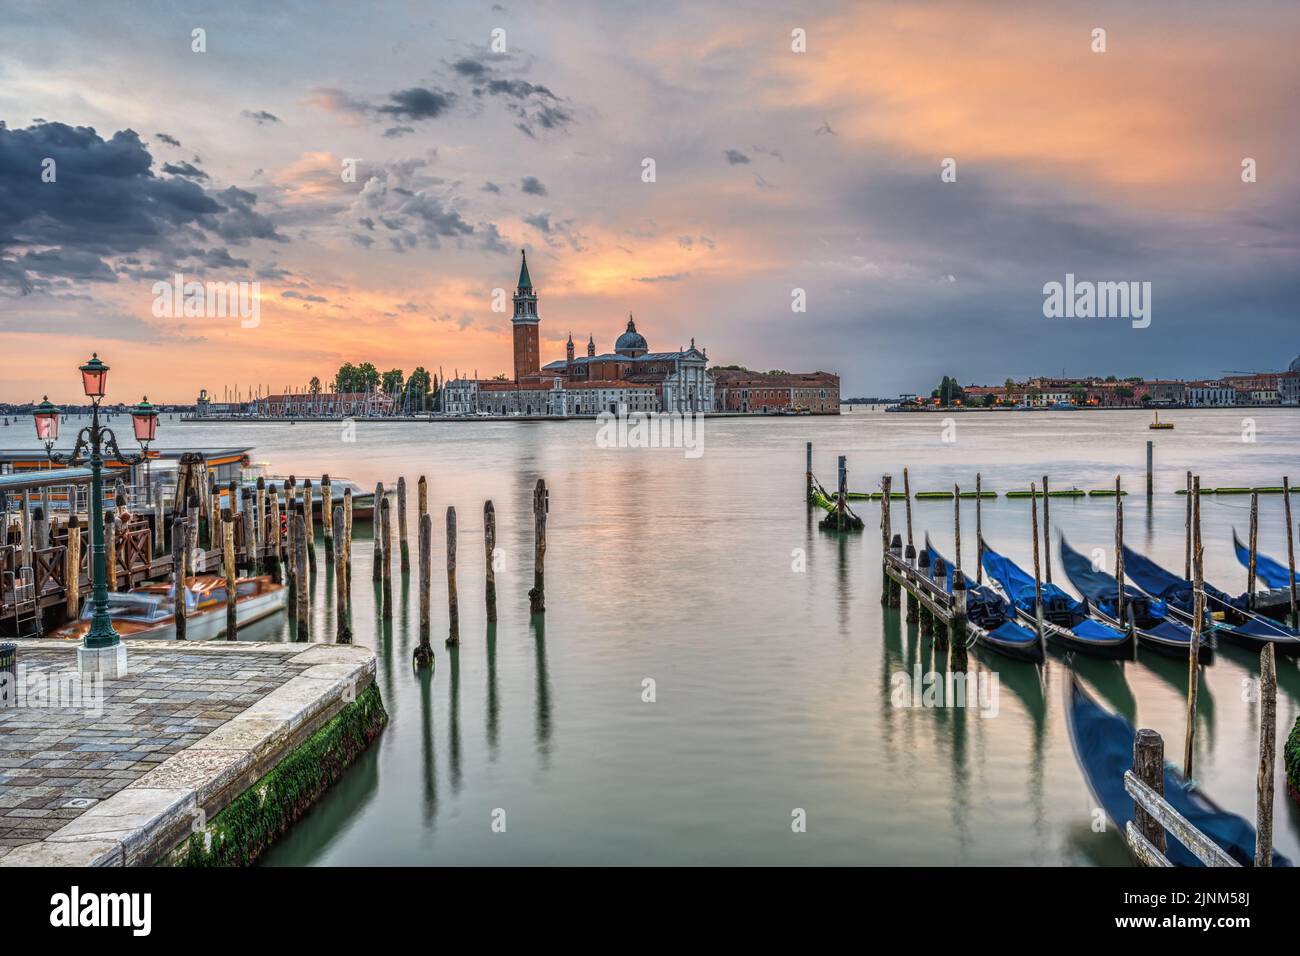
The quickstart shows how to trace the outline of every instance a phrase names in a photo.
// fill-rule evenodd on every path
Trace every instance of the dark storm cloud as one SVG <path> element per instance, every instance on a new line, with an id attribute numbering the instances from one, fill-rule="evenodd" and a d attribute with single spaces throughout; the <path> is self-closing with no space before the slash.
<path id="1" fill-rule="evenodd" d="M 207 173 L 199 169 L 190 163 L 182 162 L 175 163 L 165 163 L 162 167 L 162 171 L 168 174 L 175 175 L 197 180 L 207 180 L 210 178 Z"/>
<path id="2" fill-rule="evenodd" d="M 521 188 L 523 192 L 532 195 L 543 196 L 547 195 L 547 189 L 536 176 L 524 176 L 521 181 Z"/>
<path id="3" fill-rule="evenodd" d="M 282 123 L 281 119 L 277 116 L 267 111 L 263 110 L 252 111 L 250 110 L 242 110 L 240 115 L 255 122 L 259 125 L 264 125 L 268 123 Z"/>
<path id="4" fill-rule="evenodd" d="M 279 242 L 288 242 L 287 238 L 279 233 L 271 220 L 253 208 L 258 201 L 256 195 L 232 185 L 217 195 L 227 212 L 217 217 L 214 232 L 229 243 L 235 245 L 242 245 L 253 239 L 264 239 Z"/>
<path id="5" fill-rule="evenodd" d="M 392 115 L 398 118 L 413 121 L 436 118 L 450 108 L 454 99 L 454 94 L 444 91 L 420 87 L 415 87 L 389 94 L 390 103 L 377 107 L 379 113 Z"/>
<path id="6" fill-rule="evenodd" d="M 410 134 L 415 132 L 414 128 L 408 125 L 398 125 L 386 129 L 383 134 L 385 138 L 395 139 L 405 135 Z"/>
<path id="7" fill-rule="evenodd" d="M 532 226 L 545 234 L 549 234 L 552 229 L 549 213 L 540 213 L 535 215 L 523 217 L 523 221 L 527 224 Z"/>
<path id="8" fill-rule="evenodd" d="M 235 245 L 257 238 L 285 241 L 268 218 L 255 210 L 256 195 L 232 186 L 217 194 L 203 188 L 208 175 L 191 163 L 164 163 L 161 170 L 171 178 L 154 176 L 150 152 L 135 132 L 127 128 L 104 140 L 93 128 L 46 122 L 22 130 L 0 126 L 0 284 L 25 292 L 49 290 L 53 281 L 115 281 L 115 271 L 109 260 L 118 260 L 125 275 L 138 279 L 163 272 L 184 255 L 197 255 L 199 263 L 213 267 L 247 266 L 247 261 L 233 259 L 223 247 L 204 252 L 195 244 L 210 232 Z M 43 183 L 41 173 L 45 159 L 54 160 L 55 180 Z M 19 256 L 10 251 L 22 246 L 42 247 Z M 177 252 L 186 247 L 198 250 L 190 253 Z"/>
<path id="9" fill-rule="evenodd" d="M 165 133 L 160 132 L 155 134 L 156 139 L 165 144 L 176 147 L 181 147 L 181 144 L 179 140 Z"/>
<path id="10" fill-rule="evenodd" d="M 733 149 L 728 149 L 723 151 L 723 155 L 729 165 L 746 164 L 750 163 L 750 158 L 740 151 Z"/>
<path id="11" fill-rule="evenodd" d="M 193 181 L 183 178 L 158 178 L 151 172 L 152 158 L 136 132 L 123 129 L 105 141 L 93 128 L 46 122 L 23 130 L 0 127 L 0 254 L 10 263 L 3 270 L 11 285 L 18 271 L 74 278 L 103 278 L 108 267 L 105 257 L 158 249 L 187 229 L 206 229 L 218 222 L 225 211 L 221 202 Z M 4 250 L 23 245 L 50 247 L 56 251 L 38 257 L 24 256 L 19 265 Z M 55 182 L 41 181 L 42 163 L 47 157 L 55 162 Z M 86 253 L 101 261 L 99 268 L 73 252 Z M 34 283 L 24 280 L 15 284 L 30 291 Z"/>
<path id="12" fill-rule="evenodd" d="M 489 71 L 488 67 L 479 61 L 467 57 L 457 61 L 452 65 L 452 69 L 461 76 L 472 77 L 478 77 L 487 74 Z"/>

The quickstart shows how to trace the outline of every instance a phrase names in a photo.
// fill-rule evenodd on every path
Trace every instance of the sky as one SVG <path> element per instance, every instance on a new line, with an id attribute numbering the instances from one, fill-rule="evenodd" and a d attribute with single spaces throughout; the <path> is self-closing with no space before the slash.
<path id="1" fill-rule="evenodd" d="M 654 351 L 698 344 L 715 364 L 839 373 L 844 396 L 927 391 L 945 374 L 980 384 L 1044 374 L 1211 378 L 1227 371 L 1284 368 L 1300 351 L 1300 59 L 1300 4 L 1277 2 L 848 3 L 628 2 L 454 3 L 4 2 L 0 60 L 0 401 L 78 398 L 77 366 L 94 350 L 111 366 L 110 400 L 192 401 L 198 390 L 302 388 L 314 374 L 327 383 L 343 361 L 489 376 L 511 370 L 510 322 L 493 290 L 513 291 L 523 248 L 538 292 L 543 363 L 563 356 L 566 336 L 607 352 L 631 315 Z M 1149 327 L 1121 318 L 1045 318 L 1044 284 L 1078 280 L 1151 283 Z M 257 322 L 230 315 L 160 315 L 156 282 L 259 283 Z"/>

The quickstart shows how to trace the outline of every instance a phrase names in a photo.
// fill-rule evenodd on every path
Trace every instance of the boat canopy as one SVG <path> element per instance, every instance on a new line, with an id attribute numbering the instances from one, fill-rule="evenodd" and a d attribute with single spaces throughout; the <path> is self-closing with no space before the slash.
<path id="1" fill-rule="evenodd" d="M 1293 577 L 1287 568 L 1274 559 L 1257 551 L 1255 558 L 1256 576 L 1270 588 L 1290 588 Z M 1233 534 L 1234 548 L 1238 559 L 1243 567 L 1249 568 L 1250 563 L 1249 548 L 1239 540 L 1234 528 Z"/>
<path id="2" fill-rule="evenodd" d="M 1166 570 L 1145 556 L 1125 546 L 1123 550 L 1126 574 L 1143 590 L 1186 612 L 1191 612 L 1194 604 L 1194 587 L 1193 583 Z M 1235 598 L 1203 581 L 1204 592 L 1211 600 L 1206 613 L 1214 609 L 1214 604 L 1243 611 L 1246 603 L 1242 598 Z"/>
<path id="3" fill-rule="evenodd" d="M 1030 613 L 1035 612 L 1035 580 L 1014 562 L 991 549 L 985 542 L 983 548 L 983 568 L 998 584 L 1016 606 Z M 1042 582 L 1040 587 L 1044 613 L 1049 616 L 1055 611 L 1077 611 L 1080 603 L 1056 585 Z"/>
<path id="4" fill-rule="evenodd" d="M 1074 550 L 1062 536 L 1060 540 L 1060 554 L 1066 575 L 1075 589 L 1095 604 L 1110 613 L 1116 602 L 1118 584 L 1114 576 L 1095 567 L 1092 561 L 1079 552 Z M 1144 607 L 1149 605 L 1149 613 L 1158 617 L 1164 616 L 1166 609 L 1163 601 L 1150 598 L 1131 585 L 1125 585 L 1125 597 Z"/>

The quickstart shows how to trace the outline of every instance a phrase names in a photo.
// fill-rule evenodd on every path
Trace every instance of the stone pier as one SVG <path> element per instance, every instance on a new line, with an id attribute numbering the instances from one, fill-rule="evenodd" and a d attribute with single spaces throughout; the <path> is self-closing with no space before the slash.
<path id="1" fill-rule="evenodd" d="M 93 681 L 69 686 L 78 669 L 75 643 L 48 640 L 19 640 L 17 700 L 0 709 L 0 866 L 90 866 L 171 863 L 248 863 L 323 792 L 387 722 L 374 680 L 376 661 L 373 651 L 353 644 L 130 641 L 130 674 L 125 678 L 102 682 L 97 691 Z"/>

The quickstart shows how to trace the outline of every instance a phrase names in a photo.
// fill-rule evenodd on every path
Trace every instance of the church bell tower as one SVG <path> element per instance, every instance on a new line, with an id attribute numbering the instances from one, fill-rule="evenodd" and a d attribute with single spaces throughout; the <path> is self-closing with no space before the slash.
<path id="1" fill-rule="evenodd" d="M 537 296 L 532 286 L 526 260 L 526 253 L 521 249 L 521 267 L 517 289 L 513 297 L 514 312 L 512 320 L 513 334 L 515 379 L 516 383 L 539 380 L 540 375 L 538 336 Z"/>

